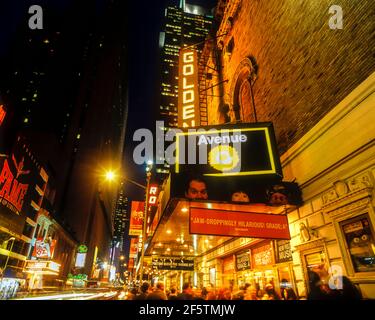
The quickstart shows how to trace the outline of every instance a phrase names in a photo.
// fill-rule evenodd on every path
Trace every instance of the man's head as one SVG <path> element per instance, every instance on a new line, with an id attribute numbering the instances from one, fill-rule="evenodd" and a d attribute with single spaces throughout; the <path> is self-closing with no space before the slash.
<path id="1" fill-rule="evenodd" d="M 140 288 L 143 293 L 145 293 L 149 290 L 150 284 L 148 282 L 144 282 L 141 287 L 142 288 Z"/>
<path id="2" fill-rule="evenodd" d="M 192 288 L 190 284 L 190 283 L 184 283 L 183 286 L 183 292 L 189 292 L 189 294 L 192 290 Z"/>
<path id="3" fill-rule="evenodd" d="M 174 287 L 173 286 L 170 290 L 170 294 L 173 295 L 175 295 L 177 293 L 177 289 Z"/>
<path id="4" fill-rule="evenodd" d="M 158 282 L 156 285 L 156 289 L 159 290 L 164 291 L 164 284 L 162 282 Z"/>
<path id="5" fill-rule="evenodd" d="M 185 197 L 192 200 L 199 199 L 200 199 L 204 200 L 208 198 L 206 182 L 199 178 L 193 178 L 189 180 L 185 193 Z"/>

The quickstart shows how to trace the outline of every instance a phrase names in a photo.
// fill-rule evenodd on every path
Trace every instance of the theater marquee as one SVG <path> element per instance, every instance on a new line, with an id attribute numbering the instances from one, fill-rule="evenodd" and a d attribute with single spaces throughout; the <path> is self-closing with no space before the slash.
<path id="1" fill-rule="evenodd" d="M 198 81 L 198 63 L 197 52 L 192 49 L 183 49 L 180 51 L 179 70 L 179 83 L 178 106 L 178 126 L 184 128 L 200 126 L 199 100 Z"/>
<path id="2" fill-rule="evenodd" d="M 223 236 L 242 237 L 278 239 L 284 239 L 289 240 L 290 236 L 288 220 L 286 215 L 244 212 L 197 208 L 190 208 L 190 222 L 189 226 L 190 230 L 189 234 L 219 235 Z"/>
<path id="3" fill-rule="evenodd" d="M 264 123 L 227 125 L 210 126 L 202 127 L 196 130 L 186 130 L 176 133 L 176 162 L 174 168 L 177 174 L 192 170 L 206 176 L 256 176 L 282 178 L 282 171 L 276 145 L 272 123 L 266 122 Z"/>

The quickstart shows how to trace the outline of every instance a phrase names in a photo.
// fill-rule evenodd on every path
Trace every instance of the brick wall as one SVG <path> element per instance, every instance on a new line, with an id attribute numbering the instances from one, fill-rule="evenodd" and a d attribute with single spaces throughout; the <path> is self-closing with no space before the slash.
<path id="1" fill-rule="evenodd" d="M 238 13 L 235 18 L 230 33 L 223 41 L 226 45 L 233 36 L 235 45 L 232 54 L 224 58 L 223 78 L 230 80 L 225 86 L 225 100 L 231 104 L 233 99 L 231 89 L 233 76 L 240 62 L 248 56 L 254 56 L 259 66 L 258 78 L 254 86 L 255 103 L 258 121 L 272 121 L 275 127 L 280 153 L 284 152 L 310 129 L 329 111 L 375 70 L 375 1 L 366 1 L 338 0 L 296 0 L 292 1 L 280 0 L 242 0 Z M 328 23 L 330 16 L 328 9 L 333 4 L 339 5 L 344 9 L 343 30 L 330 30 Z M 209 117 L 212 123 L 222 122 L 223 117 L 219 117 L 218 99 L 214 99 L 213 104 L 209 105 Z M 242 115 L 245 122 L 252 121 L 251 103 L 247 103 Z M 245 89 L 244 96 L 249 96 Z"/>

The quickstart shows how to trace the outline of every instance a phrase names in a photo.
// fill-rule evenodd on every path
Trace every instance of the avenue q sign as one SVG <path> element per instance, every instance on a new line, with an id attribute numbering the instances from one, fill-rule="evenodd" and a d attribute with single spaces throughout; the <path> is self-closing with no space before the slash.
<path id="1" fill-rule="evenodd" d="M 184 173 L 190 171 L 208 176 L 227 176 L 273 178 L 279 179 L 283 177 L 279 158 L 276 146 L 275 137 L 272 123 L 267 122 L 265 123 L 238 124 L 211 126 L 202 127 L 198 129 L 182 129 L 176 133 L 176 160 L 174 168 L 176 174 Z"/>

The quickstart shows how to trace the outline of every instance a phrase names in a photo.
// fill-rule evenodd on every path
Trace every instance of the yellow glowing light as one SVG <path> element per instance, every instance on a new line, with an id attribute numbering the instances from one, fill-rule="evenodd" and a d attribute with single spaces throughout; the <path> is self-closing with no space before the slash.
<path id="1" fill-rule="evenodd" d="M 230 171 L 234 169 L 238 164 L 240 160 L 237 152 L 236 149 L 231 146 L 225 145 L 220 145 L 215 147 L 210 151 L 209 156 L 209 162 L 212 167 L 219 171 L 225 172 L 226 171 Z"/>
<path id="2" fill-rule="evenodd" d="M 115 173 L 112 171 L 107 171 L 105 175 L 106 180 L 109 181 L 113 181 L 115 178 Z"/>

